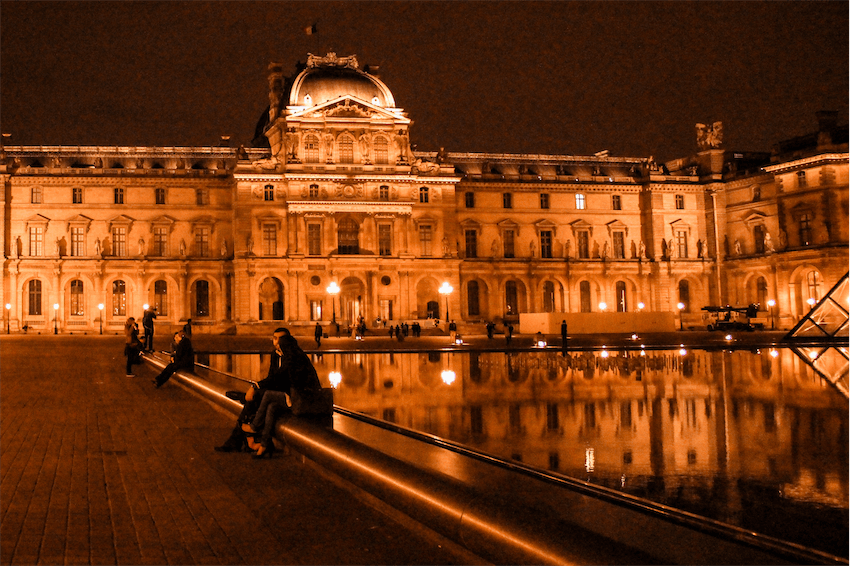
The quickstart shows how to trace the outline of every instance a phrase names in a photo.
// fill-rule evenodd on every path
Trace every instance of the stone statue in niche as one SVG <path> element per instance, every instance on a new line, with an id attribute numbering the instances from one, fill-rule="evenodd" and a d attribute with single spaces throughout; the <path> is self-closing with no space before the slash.
<path id="1" fill-rule="evenodd" d="M 638 252 L 638 259 L 642 259 L 646 258 L 646 247 L 643 241 L 641 240 L 639 241 Z"/>
<path id="2" fill-rule="evenodd" d="M 667 259 L 669 259 L 669 251 L 667 242 L 663 237 L 661 240 L 661 248 L 662 258 Z"/>
<path id="3" fill-rule="evenodd" d="M 608 258 L 609 254 L 609 245 L 608 241 L 604 241 L 601 253 L 601 259 L 603 259 L 604 260 Z"/>
<path id="4" fill-rule="evenodd" d="M 179 255 L 185 257 L 186 253 L 186 244 L 185 240 L 181 239 L 179 245 Z"/>
<path id="5" fill-rule="evenodd" d="M 250 234 L 247 238 L 246 243 L 246 251 L 247 255 L 253 255 L 253 252 L 254 242 L 253 238 Z"/>
<path id="6" fill-rule="evenodd" d="M 396 135 L 394 139 L 398 156 L 397 162 L 401 163 L 411 163 L 413 160 L 413 155 L 410 147 L 409 134 L 405 131 L 400 131 L 400 133 Z"/>
<path id="7" fill-rule="evenodd" d="M 631 258 L 634 259 L 638 257 L 637 254 L 637 247 L 633 239 L 630 242 L 630 250 Z"/>
<path id="8" fill-rule="evenodd" d="M 784 230 L 780 229 L 779 232 L 779 245 L 780 249 L 785 249 L 787 245 L 787 234 Z"/>
<path id="9" fill-rule="evenodd" d="M 21 238 L 19 235 L 15 240 L 12 247 L 12 257 L 16 258 L 20 256 L 22 252 L 22 243 Z"/>
<path id="10" fill-rule="evenodd" d="M 223 239 L 221 243 L 220 252 L 220 256 L 224 258 L 227 257 L 228 253 L 227 240 Z"/>
<path id="11" fill-rule="evenodd" d="M 141 237 L 138 241 L 138 255 L 144 255 L 145 253 L 145 240 Z"/>
<path id="12" fill-rule="evenodd" d="M 677 247 L 675 243 L 673 238 L 668 240 L 667 249 L 668 247 L 668 259 L 672 260 L 676 259 Z"/>
<path id="13" fill-rule="evenodd" d="M 439 172 L 440 168 L 439 164 L 427 161 L 424 161 L 420 158 L 416 158 L 413 162 L 411 169 L 412 174 L 435 174 Z"/>
<path id="14" fill-rule="evenodd" d="M 358 139 L 360 154 L 362 158 L 365 163 L 370 163 L 369 148 L 370 140 L 368 134 L 364 132 Z"/>
<path id="15" fill-rule="evenodd" d="M 741 256 L 742 254 L 742 247 L 740 242 L 737 238 L 734 243 L 734 248 L 736 257 L 737 256 Z"/>
<path id="16" fill-rule="evenodd" d="M 55 238 L 55 253 L 56 257 L 61 256 L 61 243 L 59 238 Z"/>
<path id="17" fill-rule="evenodd" d="M 568 239 L 565 244 L 564 247 L 564 255 L 565 259 L 571 259 L 572 255 L 572 245 L 571 240 Z"/>
<path id="18" fill-rule="evenodd" d="M 95 255 L 99 257 L 101 256 L 102 251 L 101 246 L 101 242 L 99 238 L 98 237 L 95 241 Z"/>
<path id="19" fill-rule="evenodd" d="M 775 248 L 771 237 L 769 232 L 766 231 L 764 237 L 764 248 L 767 253 L 771 253 L 775 252 Z"/>
<path id="20" fill-rule="evenodd" d="M 498 257 L 499 244 L 499 240 L 500 239 L 496 238 L 492 241 L 491 246 L 491 257 L 495 258 Z"/>
<path id="21" fill-rule="evenodd" d="M 253 161 L 251 166 L 265 170 L 275 170 L 280 162 L 276 157 L 273 156 L 268 158 Z"/>
<path id="22" fill-rule="evenodd" d="M 328 133 L 324 135 L 323 139 L 325 146 L 325 152 L 327 160 L 329 163 L 333 161 L 334 135 Z"/>
<path id="23" fill-rule="evenodd" d="M 697 242 L 697 258 L 704 258 L 704 244 L 703 242 L 700 238 Z"/>
<path id="24" fill-rule="evenodd" d="M 442 251 L 443 257 L 449 257 L 450 255 L 449 245 L 447 237 L 444 236 L 441 243 L 442 245 Z"/>
<path id="25" fill-rule="evenodd" d="M 529 241 L 529 257 L 533 258 L 536 257 L 536 244 L 534 240 Z"/>

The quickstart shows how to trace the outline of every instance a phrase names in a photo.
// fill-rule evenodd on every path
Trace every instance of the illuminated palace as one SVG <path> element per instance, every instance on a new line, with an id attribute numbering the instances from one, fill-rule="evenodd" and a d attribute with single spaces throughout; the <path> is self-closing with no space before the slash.
<path id="1" fill-rule="evenodd" d="M 276 64 L 269 65 L 269 109 L 260 119 L 252 146 L 181 147 L 19 146 L 4 142 L 0 159 L 3 193 L 3 265 L 2 302 L 8 329 L 44 332 L 117 332 L 128 316 L 140 317 L 144 303 L 158 308 L 158 324 L 182 325 L 189 317 L 200 332 L 263 333 L 280 323 L 308 327 L 335 319 L 345 325 L 362 318 L 369 324 L 451 317 L 465 330 L 483 331 L 484 322 L 516 322 L 521 312 L 679 312 L 685 326 L 704 326 L 702 305 L 760 303 L 764 318 L 781 329 L 791 327 L 848 269 L 848 128 L 836 124 L 836 113 L 819 113 L 816 133 L 778 143 L 771 153 L 733 152 L 722 148 L 722 125 L 698 126 L 696 153 L 664 164 L 645 157 L 503 154 L 412 151 L 410 141 L 411 121 L 374 69 L 333 53 L 323 57 L 312 56 L 291 75 Z M 453 290 L 439 293 L 446 282 Z"/>

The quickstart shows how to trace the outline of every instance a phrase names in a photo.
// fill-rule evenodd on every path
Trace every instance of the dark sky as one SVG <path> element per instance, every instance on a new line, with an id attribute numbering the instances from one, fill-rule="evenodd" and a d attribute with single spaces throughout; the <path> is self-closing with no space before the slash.
<path id="1" fill-rule="evenodd" d="M 423 150 L 589 154 L 606 149 L 613 155 L 673 159 L 696 151 L 694 123 L 724 122 L 726 148 L 767 152 L 774 142 L 814 131 L 816 110 L 835 109 L 846 124 L 848 108 L 848 2 L 840 2 L 402 2 L 16 2 L 0 2 L 0 125 L 16 145 L 216 145 L 221 135 L 231 135 L 235 145 L 249 143 L 260 114 L 267 105 L 267 64 L 275 60 L 290 69 L 308 53 L 356 54 L 362 64 L 377 64 L 398 105 L 414 120 L 410 141 Z M 308 37 L 302 29 L 316 21 L 318 34 Z"/>

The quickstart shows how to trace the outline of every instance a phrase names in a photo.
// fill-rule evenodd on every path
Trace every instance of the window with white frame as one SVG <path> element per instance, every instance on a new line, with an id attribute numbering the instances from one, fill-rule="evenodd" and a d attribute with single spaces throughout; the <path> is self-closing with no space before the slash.
<path id="1" fill-rule="evenodd" d="M 575 197 L 576 209 L 579 210 L 584 210 L 586 207 L 586 201 L 584 193 L 576 193 Z"/>
<path id="2" fill-rule="evenodd" d="M 675 234 L 676 239 L 677 253 L 677 257 L 682 258 L 688 258 L 688 247 L 687 230 L 678 230 Z"/>
<path id="3" fill-rule="evenodd" d="M 44 254 L 44 228 L 41 226 L 29 226 L 29 255 L 32 257 L 42 257 Z"/>

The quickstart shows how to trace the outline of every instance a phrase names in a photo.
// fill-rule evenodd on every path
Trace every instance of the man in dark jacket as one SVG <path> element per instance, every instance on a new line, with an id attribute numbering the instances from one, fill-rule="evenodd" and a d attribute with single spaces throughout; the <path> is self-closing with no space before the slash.
<path id="1" fill-rule="evenodd" d="M 156 310 L 155 308 L 149 308 L 144 311 L 142 322 L 144 333 L 144 349 L 148 351 L 153 351 L 154 321 L 157 317 Z"/>
<path id="2" fill-rule="evenodd" d="M 182 331 L 179 331 L 174 334 L 174 340 L 172 344 L 172 350 L 171 361 L 153 381 L 157 388 L 161 387 L 176 371 L 183 369 L 191 371 L 194 370 L 194 354 L 192 345 L 190 339 L 186 337 Z"/>

